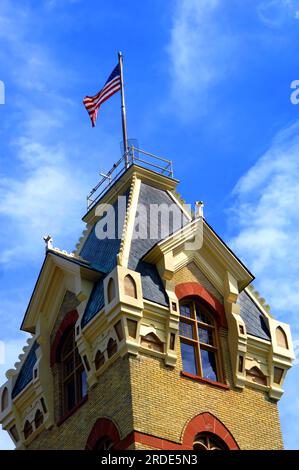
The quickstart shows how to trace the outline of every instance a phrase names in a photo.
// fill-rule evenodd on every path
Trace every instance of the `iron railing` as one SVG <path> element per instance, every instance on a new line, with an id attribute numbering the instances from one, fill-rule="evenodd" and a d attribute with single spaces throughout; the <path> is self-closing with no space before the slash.
<path id="1" fill-rule="evenodd" d="M 127 153 L 122 156 L 105 175 L 101 174 L 102 178 L 96 186 L 91 191 L 87 197 L 87 209 L 89 210 L 104 194 L 114 183 L 131 165 L 136 164 L 145 168 L 153 170 L 168 177 L 173 178 L 173 170 L 172 161 L 166 159 L 144 151 L 131 145 L 128 149 Z"/>

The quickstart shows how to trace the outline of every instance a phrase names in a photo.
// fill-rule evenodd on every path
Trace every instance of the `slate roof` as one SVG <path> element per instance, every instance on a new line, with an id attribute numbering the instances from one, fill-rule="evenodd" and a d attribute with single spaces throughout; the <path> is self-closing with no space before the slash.
<path id="1" fill-rule="evenodd" d="M 128 267 L 140 273 L 142 282 L 143 294 L 143 298 L 168 307 L 169 302 L 161 279 L 155 266 L 141 260 L 149 250 L 159 242 L 187 224 L 189 221 L 179 207 L 172 199 L 167 192 L 153 187 L 141 182 L 138 204 L 148 208 L 156 205 L 168 207 L 173 207 L 176 218 L 174 224 L 174 217 L 159 217 L 157 227 L 154 227 L 156 231 L 155 237 L 151 237 L 151 228 L 154 228 L 150 223 L 150 211 L 148 210 L 145 212 L 140 210 L 138 216 L 139 226 L 139 232 L 148 235 L 143 239 L 138 237 L 132 238 Z"/>
<path id="2" fill-rule="evenodd" d="M 81 322 L 81 328 L 84 328 L 91 320 L 104 306 L 104 298 L 103 279 L 99 279 L 94 286 L 90 297 L 84 313 Z"/>
<path id="3" fill-rule="evenodd" d="M 128 268 L 140 272 L 144 298 L 164 306 L 168 306 L 169 302 L 163 283 L 155 266 L 142 260 L 145 254 L 159 242 L 190 222 L 166 191 L 151 186 L 142 182 L 139 195 L 137 216 L 138 223 L 135 227 L 136 233 L 143 233 L 142 237 L 133 235 L 129 255 Z M 95 284 L 81 322 L 83 328 L 104 306 L 103 278 L 116 266 L 120 243 L 120 239 L 111 240 L 107 239 L 99 240 L 96 236 L 94 227 L 84 245 L 80 254 L 85 260 L 89 261 L 91 266 L 104 273 L 103 277 Z M 245 323 L 248 333 L 266 340 L 271 340 L 267 324 L 267 320 L 245 291 L 238 296 L 241 309 L 240 313 Z M 175 208 L 176 214 L 180 220 L 180 226 L 176 223 L 174 224 L 173 218 L 159 217 L 158 222 L 155 227 L 157 233 L 152 238 L 151 234 L 150 215 L 149 207 L 155 205 Z M 117 206 L 115 206 L 115 213 L 117 218 Z M 142 206 L 146 207 L 146 211 L 142 210 Z"/>
<path id="4" fill-rule="evenodd" d="M 239 295 L 238 300 L 239 305 L 240 303 L 240 314 L 245 323 L 248 334 L 258 337 L 265 340 L 271 340 L 268 325 L 267 319 L 254 302 L 246 292 L 247 291 L 242 291 Z"/>
<path id="5" fill-rule="evenodd" d="M 139 206 L 143 205 L 147 211 L 140 211 L 138 218 L 139 226 L 135 229 L 144 234 L 144 238 L 133 238 L 130 251 L 128 267 L 140 273 L 142 281 L 143 295 L 145 299 L 167 306 L 168 300 L 162 281 L 155 266 L 142 261 L 142 257 L 158 242 L 172 233 L 179 228 L 175 225 L 173 217 L 170 217 L 169 228 L 166 218 L 160 217 L 158 224 L 157 236 L 153 238 L 150 237 L 149 207 L 154 204 L 159 205 L 164 204 L 165 208 L 171 206 L 176 208 L 176 213 L 181 221 L 180 227 L 188 223 L 188 220 L 179 207 L 174 202 L 167 192 L 153 187 L 143 183 L 141 183 L 139 198 L 138 202 Z M 96 235 L 96 229 L 94 226 L 81 250 L 80 255 L 83 259 L 90 262 L 90 266 L 104 273 L 103 278 L 96 283 L 93 289 L 81 322 L 82 329 L 104 306 L 104 302 L 103 281 L 105 276 L 113 270 L 117 263 L 117 255 L 119 251 L 121 240 L 120 238 L 99 240 Z M 123 230 L 118 230 L 118 205 L 114 204 L 116 234 L 120 234 Z M 123 225 L 123 220 L 120 220 L 121 228 Z"/>
<path id="6" fill-rule="evenodd" d="M 39 347 L 36 341 L 35 341 L 32 346 L 22 366 L 12 391 L 12 397 L 13 399 L 32 381 L 33 377 L 33 369 L 37 360 L 36 351 Z"/>

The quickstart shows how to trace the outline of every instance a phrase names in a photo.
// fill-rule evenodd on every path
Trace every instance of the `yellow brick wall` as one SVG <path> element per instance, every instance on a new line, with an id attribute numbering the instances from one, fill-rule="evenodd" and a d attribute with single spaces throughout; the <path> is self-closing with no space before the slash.
<path id="1" fill-rule="evenodd" d="M 108 368 L 104 371 L 95 387 L 88 391 L 88 399 L 81 407 L 60 426 L 55 425 L 49 430 L 44 431 L 29 445 L 28 449 L 59 449 L 63 450 L 72 449 L 84 449 L 89 435 L 96 420 L 101 417 L 105 417 L 115 422 L 119 430 L 121 439 L 125 437 L 133 430 L 132 415 L 131 395 L 129 371 L 129 361 L 128 356 L 123 358 L 119 358 Z M 58 393 L 57 387 L 54 395 Z M 57 400 L 55 396 L 55 404 Z"/>
<path id="2" fill-rule="evenodd" d="M 248 388 L 241 391 L 235 389 L 225 390 L 197 382 L 191 379 L 181 377 L 181 359 L 175 369 L 166 368 L 161 360 L 147 356 L 141 356 L 130 359 L 131 365 L 132 394 L 133 400 L 134 430 L 170 440 L 180 443 L 185 425 L 196 415 L 203 412 L 210 412 L 226 426 L 234 437 L 241 449 L 279 449 L 283 448 L 277 405 L 269 400 L 263 392 Z M 226 371 L 230 368 L 226 364 Z"/>
<path id="3" fill-rule="evenodd" d="M 196 265 L 193 261 L 186 266 L 175 273 L 172 281 L 174 285 L 179 284 L 183 282 L 198 282 L 202 284 L 210 293 L 214 295 L 220 303 L 223 303 L 223 299 L 221 295 L 218 291 Z"/>
<path id="4" fill-rule="evenodd" d="M 219 331 L 222 361 L 226 380 L 231 390 L 225 390 L 182 377 L 180 373 L 182 368 L 179 344 L 178 348 L 178 360 L 175 368 L 166 367 L 162 359 L 142 354 L 117 359 L 100 377 L 96 386 L 89 391 L 88 401 L 59 427 L 55 425 L 49 430 L 45 431 L 30 444 L 29 449 L 84 449 L 90 432 L 98 417 L 106 417 L 112 419 L 118 427 L 122 439 L 134 430 L 180 443 L 185 426 L 193 417 L 203 412 L 210 412 L 222 422 L 231 432 L 241 449 L 281 449 L 283 445 L 281 435 L 277 405 L 269 400 L 264 392 L 248 388 L 241 391 L 233 388 L 226 328 Z M 175 283 L 198 281 L 220 301 L 223 301 L 222 297 L 195 265 L 192 263 L 175 275 Z M 56 418 L 59 408 L 59 388 L 58 371 L 54 368 Z M 150 449 L 147 446 L 137 443 L 130 448 L 141 449 Z M 58 327 L 58 321 L 54 329 Z"/>
<path id="5" fill-rule="evenodd" d="M 165 367 L 162 360 L 143 355 L 136 358 L 130 358 L 131 382 L 133 402 L 134 430 L 174 441 L 180 444 L 184 427 L 195 416 L 204 412 L 210 412 L 226 426 L 234 437 L 241 449 L 279 449 L 283 447 L 277 404 L 271 401 L 264 392 L 248 388 L 241 391 L 233 387 L 232 375 L 229 352 L 227 330 L 222 328 L 219 332 L 220 349 L 225 378 L 231 390 L 225 390 L 206 384 L 201 383 L 181 376 L 182 365 L 180 353 L 180 348 L 178 344 L 178 360 L 175 369 Z M 223 304 L 223 298 L 197 266 L 193 262 L 176 273 L 173 280 L 174 285 L 184 282 L 199 282 Z"/>

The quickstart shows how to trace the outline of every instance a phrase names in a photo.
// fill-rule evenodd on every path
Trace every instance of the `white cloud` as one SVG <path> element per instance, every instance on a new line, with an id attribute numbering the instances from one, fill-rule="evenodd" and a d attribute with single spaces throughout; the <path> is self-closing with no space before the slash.
<path id="1" fill-rule="evenodd" d="M 299 323 L 298 319 L 299 299 L 299 255 L 299 212 L 298 208 L 299 194 L 299 121 L 288 128 L 283 130 L 275 137 L 269 149 L 257 162 L 239 181 L 234 190 L 235 203 L 231 211 L 232 217 L 232 224 L 237 234 L 231 241 L 230 245 L 252 271 L 256 277 L 255 285 L 271 306 L 271 310 L 275 317 L 291 324 L 294 341 L 299 339 Z M 289 377 L 285 385 L 285 396 L 281 403 L 280 409 L 286 446 L 290 448 L 299 448 L 299 419 L 299 403 L 296 397 L 296 406 L 293 407 L 294 399 L 297 395 L 297 385 L 299 378 L 299 366 L 295 365 L 289 373 Z"/>
<path id="2" fill-rule="evenodd" d="M 20 96 L 13 96 L 16 102 L 12 118 L 18 129 L 17 136 L 1 146 L 2 159 L 9 160 L 9 154 L 14 155 L 11 161 L 16 167 L 8 166 L 2 169 L 0 175 L 0 215 L 2 219 L 0 234 L 1 247 L 0 264 L 5 264 L 35 256 L 40 256 L 37 246 L 43 247 L 42 236 L 48 233 L 54 236 L 70 236 L 80 225 L 80 214 L 81 204 L 85 197 L 86 181 L 71 159 L 70 150 L 63 141 L 66 136 L 70 110 L 74 104 L 60 92 L 58 87 L 61 82 L 61 69 L 50 56 L 48 50 L 34 42 L 33 36 L 30 32 L 35 13 L 19 7 L 13 7 L 7 2 L 1 1 L 0 23 L 3 27 L 0 35 L 6 54 L 13 63 L 6 66 Z"/>
<path id="3" fill-rule="evenodd" d="M 273 309 L 282 318 L 291 312 L 295 313 L 299 305 L 299 297 L 297 293 L 299 289 L 298 273 L 299 269 L 299 259 L 297 255 L 299 248 L 299 213 L 298 209 L 299 189 L 298 175 L 299 171 L 299 121 L 281 132 L 274 139 L 270 148 L 257 162 L 239 181 L 234 190 L 236 201 L 233 210 L 235 221 L 240 232 L 232 241 L 232 246 L 244 259 L 257 277 L 259 285 L 263 293 L 272 299 Z"/>
<path id="4" fill-rule="evenodd" d="M 220 8 L 222 4 L 221 0 L 178 0 L 174 11 L 170 42 L 167 48 L 170 60 L 170 73 L 173 84 L 173 93 L 177 103 L 181 106 L 181 110 L 185 115 L 191 114 L 200 99 L 201 107 L 207 98 L 207 91 L 229 72 L 232 63 L 230 59 L 235 46 L 235 40 L 219 23 L 218 19 L 221 14 Z"/>
<path id="5" fill-rule="evenodd" d="M 268 26 L 273 27 L 279 27 L 285 24 L 285 22 L 291 19 L 297 19 L 297 16 L 299 4 L 298 0 L 266 0 L 258 3 L 257 10 L 259 19 Z"/>

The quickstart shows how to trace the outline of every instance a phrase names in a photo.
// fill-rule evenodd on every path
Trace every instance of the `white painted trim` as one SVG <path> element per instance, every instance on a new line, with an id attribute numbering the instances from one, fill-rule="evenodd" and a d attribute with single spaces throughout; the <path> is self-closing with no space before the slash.
<path id="1" fill-rule="evenodd" d="M 131 202 L 130 206 L 127 208 L 128 214 L 127 213 L 126 229 L 123 235 L 124 239 L 123 251 L 122 256 L 122 263 L 121 263 L 123 267 L 128 268 L 128 262 L 130 253 L 131 245 L 132 238 L 134 230 L 134 225 L 137 208 L 138 204 L 141 185 L 141 180 L 137 178 L 131 183 L 134 185 L 133 190 Z"/>
<path id="2" fill-rule="evenodd" d="M 189 221 L 192 221 L 192 217 L 184 207 L 181 203 L 171 191 L 167 190 L 167 192 L 168 194 L 179 207 L 186 216 L 187 217 Z"/>

